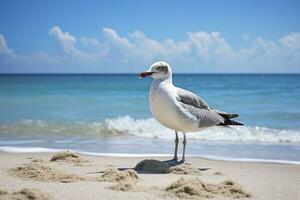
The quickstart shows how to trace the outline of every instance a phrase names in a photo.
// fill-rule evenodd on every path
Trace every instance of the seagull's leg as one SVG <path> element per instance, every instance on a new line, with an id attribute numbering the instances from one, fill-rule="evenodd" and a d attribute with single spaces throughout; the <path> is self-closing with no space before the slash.
<path id="1" fill-rule="evenodd" d="M 174 158 L 170 160 L 162 161 L 168 163 L 170 165 L 176 165 L 178 160 L 178 158 L 177 153 L 179 140 L 178 133 L 179 132 L 175 131 L 175 147 Z"/>
<path id="2" fill-rule="evenodd" d="M 185 156 L 186 142 L 186 135 L 184 131 L 183 133 L 184 138 L 183 143 L 183 149 L 182 160 L 179 162 L 184 163 L 185 161 Z"/>
<path id="3" fill-rule="evenodd" d="M 174 156 L 173 160 L 176 161 L 178 160 L 177 153 L 179 140 L 177 131 L 175 131 L 175 149 Z"/>

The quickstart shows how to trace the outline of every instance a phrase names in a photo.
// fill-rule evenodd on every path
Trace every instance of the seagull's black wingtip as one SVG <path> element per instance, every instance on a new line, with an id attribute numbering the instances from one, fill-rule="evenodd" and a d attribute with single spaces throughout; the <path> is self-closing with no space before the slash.
<path id="1" fill-rule="evenodd" d="M 245 125 L 243 123 L 228 119 L 224 119 L 226 120 L 222 123 L 218 124 L 218 126 L 222 126 L 237 125 Z"/>

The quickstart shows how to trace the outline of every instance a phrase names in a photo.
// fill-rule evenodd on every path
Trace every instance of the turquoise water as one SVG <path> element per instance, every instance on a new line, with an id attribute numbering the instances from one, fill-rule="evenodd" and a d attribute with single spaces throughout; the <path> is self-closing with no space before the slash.
<path id="1" fill-rule="evenodd" d="M 88 152 L 113 153 L 139 153 L 150 154 L 157 153 L 172 154 L 174 135 L 172 131 L 163 127 L 153 119 L 148 107 L 148 92 L 152 79 L 139 79 L 135 74 L 127 74 L 117 75 L 104 74 L 100 75 L 0 75 L 0 151 L 13 147 L 24 148 L 31 148 L 38 147 L 55 149 L 68 148 Z M 190 74 L 175 74 L 173 80 L 175 85 L 190 90 L 204 98 L 210 106 L 217 109 L 240 114 L 239 121 L 245 122 L 246 126 L 229 128 L 210 128 L 200 132 L 188 134 L 188 154 L 226 158 L 268 159 L 279 160 L 300 161 L 300 75 L 268 75 L 258 74 L 246 75 Z"/>

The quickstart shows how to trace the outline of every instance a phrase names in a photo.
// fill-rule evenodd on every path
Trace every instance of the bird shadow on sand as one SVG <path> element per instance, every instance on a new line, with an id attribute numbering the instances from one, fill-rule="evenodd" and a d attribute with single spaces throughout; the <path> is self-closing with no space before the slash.
<path id="1" fill-rule="evenodd" d="M 187 163 L 179 162 L 172 160 L 161 161 L 157 160 L 149 159 L 145 159 L 147 160 L 143 160 L 137 164 L 134 168 L 122 167 L 116 168 L 120 171 L 123 171 L 131 169 L 135 171 L 140 174 L 170 174 L 168 173 L 175 174 L 177 173 L 182 174 L 195 174 L 199 173 L 200 174 L 201 172 L 209 170 L 211 168 L 197 168 Z M 103 171 L 93 172 L 87 173 L 89 174 L 104 173 L 105 171 L 104 169 Z"/>

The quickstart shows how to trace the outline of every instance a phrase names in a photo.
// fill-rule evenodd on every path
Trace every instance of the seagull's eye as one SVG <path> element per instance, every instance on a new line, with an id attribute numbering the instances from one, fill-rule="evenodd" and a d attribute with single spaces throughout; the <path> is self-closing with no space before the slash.
<path id="1" fill-rule="evenodd" d="M 168 72 L 168 68 L 164 66 L 159 66 L 161 67 L 157 67 L 158 72 L 159 71 L 163 71 L 161 72 L 167 73 Z"/>

